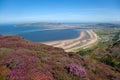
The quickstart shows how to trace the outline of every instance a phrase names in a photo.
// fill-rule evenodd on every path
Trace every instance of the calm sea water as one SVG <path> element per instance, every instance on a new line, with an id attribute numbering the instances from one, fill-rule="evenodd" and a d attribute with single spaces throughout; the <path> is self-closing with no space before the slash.
<path id="1" fill-rule="evenodd" d="M 5 35 L 16 35 L 31 41 L 36 42 L 43 42 L 52 41 L 59 40 L 72 39 L 78 37 L 80 34 L 80 30 L 74 29 L 69 29 L 55 30 L 48 30 L 52 28 L 45 26 L 22 26 L 8 25 L 0 25 L 0 34 Z"/>
<path id="2" fill-rule="evenodd" d="M 49 29 L 49 27 L 41 26 L 17 26 L 13 24 L 7 25 L 4 24 L 0 25 L 0 34 L 7 35 L 13 34 L 13 35 L 25 32 L 30 31 L 41 29 L 39 30 L 48 29 Z"/>

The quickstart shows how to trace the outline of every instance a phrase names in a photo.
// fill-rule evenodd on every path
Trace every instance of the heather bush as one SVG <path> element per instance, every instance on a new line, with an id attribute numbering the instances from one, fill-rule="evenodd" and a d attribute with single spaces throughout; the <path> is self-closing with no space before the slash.
<path id="1" fill-rule="evenodd" d="M 6 77 L 10 71 L 10 69 L 5 66 L 0 66 L 0 80 L 6 80 L 6 79 L 5 75 Z"/>
<path id="2" fill-rule="evenodd" d="M 85 69 L 83 67 L 76 64 L 67 64 L 65 68 L 69 71 L 68 72 L 72 74 L 80 77 L 83 78 L 87 77 L 87 75 Z"/>
<path id="3" fill-rule="evenodd" d="M 4 48 L 9 48 L 16 49 L 20 48 L 25 49 L 34 50 L 44 52 L 48 54 L 49 54 L 53 53 L 51 54 L 56 53 L 54 54 L 59 53 L 63 53 L 64 51 L 64 50 L 60 48 L 56 48 L 49 46 L 43 45 L 45 44 L 38 43 L 34 43 L 21 38 L 16 36 L 15 37 L 13 36 L 0 36 L 0 49 L 1 47 Z"/>
<path id="4" fill-rule="evenodd" d="M 39 65 L 40 61 L 39 58 L 31 53 L 26 52 L 22 53 L 19 51 L 15 51 L 13 52 L 8 54 L 4 57 L 3 57 L 1 61 L 0 60 L 1 65 L 5 65 L 7 67 L 11 70 L 8 75 L 7 78 L 7 80 L 29 80 L 34 76 L 35 78 L 35 76 L 39 77 L 38 76 L 42 77 L 43 75 L 47 77 L 46 80 L 47 80 L 48 77 L 48 80 L 52 80 L 51 76 L 48 75 L 50 74 L 46 74 L 45 72 L 45 74 L 39 69 Z M 36 73 L 40 73 L 42 75 L 36 75 Z M 44 80 L 42 79 L 32 79 L 35 80 Z"/>
<path id="5" fill-rule="evenodd" d="M 71 78 L 73 77 L 72 76 L 68 74 L 67 70 L 65 69 L 63 65 L 59 64 L 61 65 L 53 65 L 52 67 L 53 71 L 53 75 L 56 80 L 75 80 Z M 77 80 L 78 80 L 78 79 L 77 78 Z"/>

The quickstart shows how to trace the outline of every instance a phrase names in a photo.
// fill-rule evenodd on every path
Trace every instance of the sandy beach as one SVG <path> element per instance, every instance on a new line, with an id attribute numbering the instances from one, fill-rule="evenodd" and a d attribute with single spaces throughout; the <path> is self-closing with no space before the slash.
<path id="1" fill-rule="evenodd" d="M 65 40 L 55 41 L 42 43 L 44 44 L 52 46 L 57 47 L 63 48 L 66 52 L 74 52 L 81 48 L 85 49 L 86 48 L 93 46 L 92 45 L 98 41 L 98 36 L 96 35 L 97 34 L 92 31 L 94 30 L 86 30 L 81 32 L 80 31 L 80 36 L 74 39 Z"/>

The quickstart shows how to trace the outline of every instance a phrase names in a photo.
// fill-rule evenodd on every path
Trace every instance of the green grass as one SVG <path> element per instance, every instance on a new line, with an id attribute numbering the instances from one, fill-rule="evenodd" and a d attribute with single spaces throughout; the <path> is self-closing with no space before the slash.
<path id="1" fill-rule="evenodd" d="M 116 58 L 109 54 L 107 55 L 97 59 L 99 61 L 111 66 L 120 68 L 120 60 Z"/>
<path id="2" fill-rule="evenodd" d="M 81 50 L 76 53 L 82 56 L 84 56 L 89 54 L 94 50 L 90 49 L 83 49 L 85 50 Z"/>
<path id="3" fill-rule="evenodd" d="M 120 32 L 120 30 L 94 30 L 95 33 L 99 35 L 104 35 L 115 34 L 119 32 Z"/>
<path id="4" fill-rule="evenodd" d="M 6 80 L 4 76 L 0 75 L 0 80 Z"/>

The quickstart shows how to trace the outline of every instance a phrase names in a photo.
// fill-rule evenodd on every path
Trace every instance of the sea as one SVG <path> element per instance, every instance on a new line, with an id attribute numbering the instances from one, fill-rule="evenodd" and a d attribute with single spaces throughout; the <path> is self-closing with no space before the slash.
<path id="1" fill-rule="evenodd" d="M 0 35 L 10 35 L 15 36 L 13 35 L 18 36 L 19 36 L 30 41 L 35 42 L 45 42 L 54 41 L 61 40 L 72 39 L 76 38 L 81 34 L 79 33 L 83 30 L 81 29 L 70 28 L 64 29 L 56 29 L 52 28 L 49 26 L 32 26 L 34 25 L 30 26 L 26 26 L 18 25 L 17 26 L 14 24 L 0 24 Z"/>

